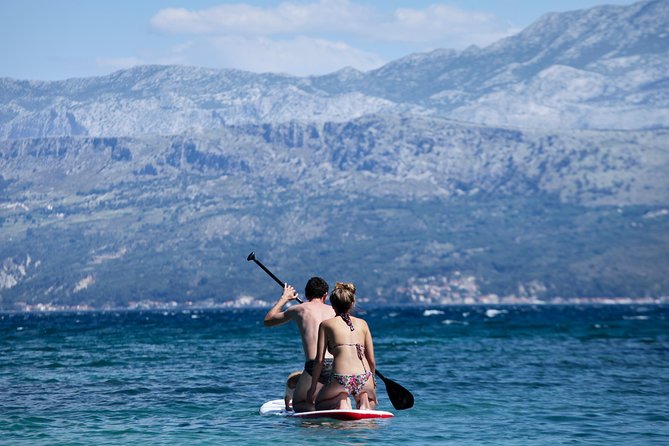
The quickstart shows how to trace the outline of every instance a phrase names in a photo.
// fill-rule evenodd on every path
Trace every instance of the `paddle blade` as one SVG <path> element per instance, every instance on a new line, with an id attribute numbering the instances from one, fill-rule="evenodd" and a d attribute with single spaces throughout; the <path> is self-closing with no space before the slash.
<path id="1" fill-rule="evenodd" d="M 413 407 L 414 403 L 414 398 L 411 392 L 399 384 L 387 378 L 380 373 L 377 368 L 376 374 L 385 384 L 387 393 L 393 407 L 397 410 L 404 410 Z"/>

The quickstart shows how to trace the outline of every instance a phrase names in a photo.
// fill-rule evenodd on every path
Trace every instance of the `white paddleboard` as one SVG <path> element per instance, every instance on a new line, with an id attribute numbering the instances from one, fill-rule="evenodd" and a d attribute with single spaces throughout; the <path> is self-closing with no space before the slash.
<path id="1" fill-rule="evenodd" d="M 272 400 L 267 402 L 262 405 L 259 411 L 261 415 L 279 415 L 286 416 L 294 414 L 293 410 L 289 411 L 286 411 L 285 406 L 285 402 L 281 398 L 276 400 Z"/>
<path id="2" fill-rule="evenodd" d="M 353 409 L 349 410 L 327 410 L 304 412 L 297 413 L 285 410 L 285 404 L 283 400 L 273 400 L 261 405 L 260 412 L 261 415 L 275 415 L 288 416 L 305 419 L 326 418 L 341 420 L 356 420 L 369 419 L 388 418 L 395 417 L 393 413 L 385 411 Z"/>

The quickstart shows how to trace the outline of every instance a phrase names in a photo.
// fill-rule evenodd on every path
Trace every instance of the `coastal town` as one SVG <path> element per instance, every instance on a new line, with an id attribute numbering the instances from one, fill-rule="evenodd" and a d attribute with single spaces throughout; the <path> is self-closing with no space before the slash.
<path id="1" fill-rule="evenodd" d="M 371 297 L 362 295 L 359 300 L 361 304 L 396 306 L 410 305 L 419 306 L 438 306 L 461 305 L 469 306 L 486 305 L 646 305 L 669 304 L 669 296 L 620 297 L 602 296 L 585 296 L 541 297 L 547 288 L 538 281 L 519 285 L 517 293 L 505 295 L 482 292 L 476 277 L 456 271 L 448 276 L 434 276 L 419 278 L 410 278 L 405 286 L 397 288 L 395 297 L 391 302 L 376 295 Z M 248 295 L 244 295 L 228 300 L 209 299 L 192 301 L 145 299 L 131 300 L 124 307 L 113 304 L 98 307 L 86 304 L 70 305 L 51 303 L 37 303 L 17 302 L 13 311 L 18 312 L 58 312 L 158 310 L 177 311 L 196 309 L 220 309 L 265 308 L 270 307 L 275 302 L 268 298 L 258 298 Z"/>

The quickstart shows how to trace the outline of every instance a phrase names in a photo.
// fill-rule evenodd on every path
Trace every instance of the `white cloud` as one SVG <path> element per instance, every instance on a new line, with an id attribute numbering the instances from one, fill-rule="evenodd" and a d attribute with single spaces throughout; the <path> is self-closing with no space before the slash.
<path id="1" fill-rule="evenodd" d="M 271 72 L 298 75 L 327 74 L 347 66 L 352 66 L 362 70 L 369 70 L 383 65 L 386 61 L 374 54 L 354 48 L 343 42 L 335 42 L 302 36 L 285 40 L 275 40 L 264 37 L 226 36 L 218 36 L 190 42 L 173 49 L 172 60 L 183 64 L 214 67 L 233 68 L 255 72 Z"/>
<path id="2" fill-rule="evenodd" d="M 284 2 L 275 7 L 262 8 L 242 3 L 223 5 L 201 10 L 190 10 L 182 8 L 172 8 L 161 10 L 152 18 L 151 23 L 155 29 L 172 33 L 195 34 L 265 36 L 333 33 L 346 34 L 388 42 L 442 42 L 450 47 L 464 47 L 473 43 L 488 44 L 517 30 L 500 21 L 494 14 L 464 10 L 444 4 L 434 4 L 422 9 L 408 8 L 399 8 L 390 13 L 357 4 L 349 0 L 322 0 L 311 3 L 299 3 Z"/>
<path id="3" fill-rule="evenodd" d="M 395 41 L 401 41 L 415 43 L 443 43 L 445 48 L 458 48 L 468 46 L 472 44 L 486 45 L 520 30 L 501 22 L 494 14 L 487 13 L 466 11 L 447 5 L 434 4 L 422 9 L 403 8 L 395 10 L 392 19 L 378 24 L 374 33 L 375 37 Z"/>
<path id="4" fill-rule="evenodd" d="M 433 4 L 424 8 L 399 8 L 389 11 L 359 4 L 351 0 L 316 0 L 309 2 L 284 2 L 275 6 L 261 7 L 245 3 L 225 4 L 206 9 L 169 8 L 161 10 L 151 19 L 151 26 L 157 31 L 186 36 L 190 39 L 159 58 L 159 63 L 177 63 L 222 68 L 235 68 L 257 72 L 280 72 L 300 75 L 328 73 L 350 65 L 362 71 L 376 68 L 388 60 L 403 56 L 411 52 L 427 51 L 438 48 L 450 48 L 461 49 L 472 44 L 484 46 L 517 31 L 501 21 L 493 14 L 464 10 L 444 4 Z"/>
<path id="5" fill-rule="evenodd" d="M 182 8 L 170 8 L 159 11 L 151 20 L 151 25 L 156 29 L 173 33 L 196 34 L 227 34 L 260 35 L 296 34 L 328 32 L 355 31 L 368 23 L 369 16 L 374 11 L 366 7 L 356 5 L 347 0 L 320 0 L 320 2 L 300 4 L 285 2 L 274 8 L 262 8 L 246 4 L 228 4 L 202 10 L 189 10 Z"/>

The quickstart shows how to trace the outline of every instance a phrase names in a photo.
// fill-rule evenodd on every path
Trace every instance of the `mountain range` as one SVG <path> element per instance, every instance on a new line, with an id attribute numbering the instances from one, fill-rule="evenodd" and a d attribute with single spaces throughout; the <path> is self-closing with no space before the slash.
<path id="1" fill-rule="evenodd" d="M 659 298 L 669 295 L 669 79 L 669 1 L 644 1 L 627 6 L 606 6 L 545 16 L 522 32 L 484 48 L 414 54 L 367 73 L 346 69 L 325 76 L 305 77 L 176 66 L 142 66 L 101 77 L 44 82 L 0 78 L 0 309 L 152 306 L 193 302 L 203 305 L 262 304 L 280 292 L 244 257 L 252 250 L 279 275 L 299 287 L 311 275 L 357 282 L 365 301 L 388 303 L 456 303 L 537 301 L 602 297 Z"/>
<path id="2" fill-rule="evenodd" d="M 375 113 L 413 113 L 433 115 L 490 126 L 578 129 L 630 129 L 667 127 L 669 123 L 669 32 L 669 2 L 656 0 L 625 6 L 601 6 L 589 10 L 547 15 L 523 31 L 485 48 L 471 47 L 464 51 L 439 50 L 424 54 L 413 54 L 365 74 L 348 68 L 326 76 L 303 77 L 172 66 L 143 66 L 102 77 L 50 82 L 0 80 L 0 139 L 58 136 L 132 136 L 140 134 L 177 134 L 190 131 L 199 132 L 241 123 L 322 122 L 340 122 Z"/>

